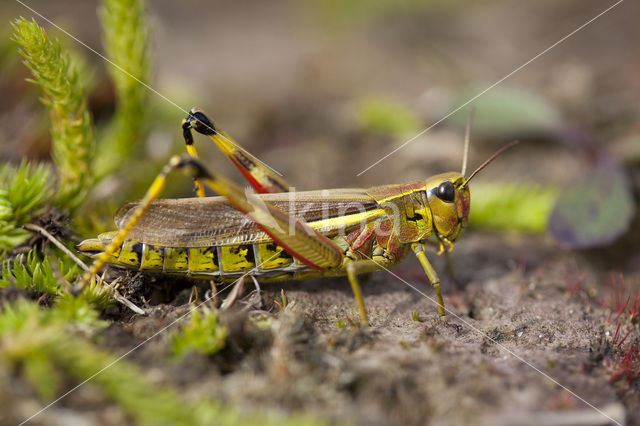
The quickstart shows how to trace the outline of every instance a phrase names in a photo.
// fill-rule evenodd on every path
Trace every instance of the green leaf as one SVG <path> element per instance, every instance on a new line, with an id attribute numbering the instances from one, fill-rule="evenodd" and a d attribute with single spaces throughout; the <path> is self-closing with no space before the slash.
<path id="1" fill-rule="evenodd" d="M 634 215 L 635 207 L 626 177 L 621 170 L 610 167 L 602 166 L 595 169 L 594 173 L 564 191 L 561 195 L 550 217 L 550 230 L 555 239 L 564 246 L 575 249 L 587 248 L 606 245 L 614 241 L 628 230 Z"/>
<path id="2" fill-rule="evenodd" d="M 542 233 L 546 231 L 549 215 L 558 197 L 559 190 L 553 187 L 522 183 L 493 183 L 489 184 L 471 183 L 471 208 L 469 222 L 472 227 L 496 230 L 521 231 L 532 233 Z"/>
<path id="3" fill-rule="evenodd" d="M 411 110 L 397 104 L 388 101 L 376 100 L 368 100 L 363 102 L 358 106 L 357 113 L 357 118 L 359 125 L 362 129 L 396 138 L 420 131 L 421 121 Z"/>
<path id="4" fill-rule="evenodd" d="M 502 86 L 498 86 L 481 95 L 468 106 L 462 109 L 448 119 L 450 123 L 461 129 L 465 128 L 471 105 L 475 106 L 475 113 L 473 125 L 473 135 L 484 138 L 493 137 L 521 137 L 528 133 L 547 133 L 554 132 L 562 127 L 561 113 L 544 99 L 532 93 Z M 458 94 L 453 101 L 448 111 L 453 110 L 481 93 L 487 87 L 480 87 L 470 90 L 466 90 Z"/>

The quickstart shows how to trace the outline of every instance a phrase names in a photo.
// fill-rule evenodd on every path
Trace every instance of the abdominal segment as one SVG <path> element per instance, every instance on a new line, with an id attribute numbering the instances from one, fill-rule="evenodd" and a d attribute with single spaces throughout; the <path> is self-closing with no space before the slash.
<path id="1" fill-rule="evenodd" d="M 141 271 L 186 275 L 198 278 L 236 277 L 249 270 L 255 276 L 268 275 L 274 275 L 273 272 L 280 271 L 284 273 L 294 269 L 299 270 L 306 267 L 289 255 L 283 248 L 272 242 L 240 245 L 234 245 L 188 248 L 163 247 L 132 241 L 126 241 L 114 255 L 111 263 L 131 269 L 137 269 Z"/>

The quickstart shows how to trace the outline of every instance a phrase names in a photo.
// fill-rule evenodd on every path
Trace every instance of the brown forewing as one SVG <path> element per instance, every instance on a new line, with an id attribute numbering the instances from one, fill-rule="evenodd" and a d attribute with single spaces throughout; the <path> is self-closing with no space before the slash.
<path id="1" fill-rule="evenodd" d="M 139 221 L 129 234 L 128 238 L 147 244 L 170 247 L 198 247 L 267 241 L 269 237 L 245 215 L 235 209 L 222 197 L 208 197 L 202 198 L 162 199 L 153 201 Z M 362 189 L 335 189 L 328 191 L 313 191 L 289 193 L 263 194 L 259 195 L 264 201 L 270 203 L 284 212 L 303 220 L 307 223 L 346 214 L 370 210 L 378 207 L 376 202 Z M 124 205 L 119 209 L 114 220 L 117 227 L 121 229 L 139 204 L 135 202 Z"/>

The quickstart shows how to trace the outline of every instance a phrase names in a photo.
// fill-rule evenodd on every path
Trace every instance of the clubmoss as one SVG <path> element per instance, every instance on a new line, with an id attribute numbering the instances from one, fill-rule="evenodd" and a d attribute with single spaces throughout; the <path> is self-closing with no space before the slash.
<path id="1" fill-rule="evenodd" d="M 51 119 L 51 131 L 53 140 L 52 155 L 58 171 L 59 179 L 56 195 L 57 203 L 69 210 L 74 210 L 82 203 L 93 183 L 91 168 L 95 150 L 91 118 L 85 97 L 86 84 L 79 76 L 78 68 L 74 65 L 69 54 L 57 40 L 51 40 L 43 29 L 35 22 L 22 18 L 13 22 L 14 34 L 12 38 L 19 46 L 25 64 L 31 71 L 33 77 L 32 82 L 41 87 L 43 94 L 41 100 L 48 107 Z"/>
<path id="2" fill-rule="evenodd" d="M 104 0 L 100 9 L 105 50 L 109 59 L 118 66 L 109 66 L 107 70 L 115 85 L 117 102 L 114 118 L 100 141 L 98 158 L 101 160 L 96 164 L 96 173 L 99 177 L 112 172 L 120 165 L 120 161 L 138 150 L 146 134 L 146 118 L 148 91 L 139 81 L 148 82 L 150 70 L 149 28 L 144 10 L 144 3 L 140 0 Z"/>

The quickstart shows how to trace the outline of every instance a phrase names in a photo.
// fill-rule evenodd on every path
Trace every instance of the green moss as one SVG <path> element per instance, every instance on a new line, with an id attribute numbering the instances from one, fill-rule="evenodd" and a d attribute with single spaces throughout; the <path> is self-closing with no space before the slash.
<path id="1" fill-rule="evenodd" d="M 5 362 L 17 367 L 25 379 L 31 383 L 44 401 L 50 401 L 63 391 L 61 384 L 70 382 L 81 384 L 88 380 L 103 393 L 105 398 L 116 403 L 138 423 L 152 425 L 203 425 L 207 424 L 236 425 L 257 423 L 264 424 L 319 424 L 312 419 L 301 417 L 282 418 L 266 413 L 243 414 L 231 407 L 205 399 L 190 401 L 168 386 L 158 386 L 140 372 L 140 367 L 100 349 L 76 332 L 83 331 L 83 336 L 100 326 L 100 322 L 86 321 L 83 315 L 68 316 L 69 305 L 60 304 L 50 310 L 40 308 L 34 303 L 23 300 L 13 304 L 5 304 L 0 312 L 0 363 Z M 212 318 L 211 314 L 202 318 Z"/>
<path id="2" fill-rule="evenodd" d="M 200 310 L 196 309 L 192 312 L 189 322 L 182 327 L 181 331 L 173 336 L 170 345 L 172 351 L 175 357 L 180 358 L 191 352 L 195 352 L 207 355 L 214 354 L 224 347 L 226 338 L 228 333 L 226 328 L 218 323 L 218 317 L 217 312 L 209 309 Z"/>
<path id="3" fill-rule="evenodd" d="M 23 160 L 19 167 L 6 164 L 0 167 L 0 259 L 17 245 L 21 244 L 29 237 L 30 233 L 20 227 L 42 212 L 46 204 L 51 201 L 53 194 L 50 189 L 50 176 L 49 169 L 43 166 L 35 166 Z"/>
<path id="4" fill-rule="evenodd" d="M 51 266 L 49 258 L 40 259 L 33 250 L 26 255 L 17 255 L 13 262 L 5 262 L 2 266 L 2 278 L 0 278 L 0 288 L 6 288 L 13 287 L 44 292 L 48 294 L 55 295 L 59 294 L 60 290 L 60 286 Z"/>
<path id="5" fill-rule="evenodd" d="M 95 329 L 100 329 L 105 327 L 109 324 L 105 321 L 99 319 L 100 313 L 96 308 L 103 308 L 105 305 L 102 299 L 96 299 L 90 290 L 85 290 L 79 296 L 74 296 L 68 293 L 64 293 L 56 299 L 55 308 L 51 311 L 52 318 L 58 321 L 78 325 L 89 326 Z"/>
<path id="6" fill-rule="evenodd" d="M 11 210 L 11 218 L 17 224 L 21 225 L 27 222 L 36 213 L 40 213 L 44 204 L 50 201 L 50 176 L 49 169 L 42 165 L 36 166 L 24 160 L 17 169 L 7 164 L 0 168 L 0 186 L 3 187 L 1 196 L 10 204 Z"/>

